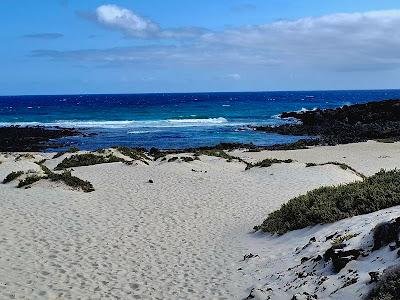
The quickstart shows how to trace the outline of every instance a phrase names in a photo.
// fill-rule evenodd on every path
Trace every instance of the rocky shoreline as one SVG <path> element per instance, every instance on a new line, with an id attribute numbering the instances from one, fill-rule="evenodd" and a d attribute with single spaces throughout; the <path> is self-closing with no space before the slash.
<path id="1" fill-rule="evenodd" d="M 296 142 L 287 144 L 279 144 L 268 146 L 257 146 L 253 144 L 231 143 L 223 143 L 208 147 L 168 150 L 160 150 L 164 153 L 176 153 L 191 152 L 208 149 L 230 150 L 246 148 L 250 151 L 271 150 L 284 150 L 305 149 L 311 146 L 344 144 L 377 140 L 383 142 L 391 142 L 400 141 L 400 100 L 384 100 L 386 101 L 371 102 L 364 104 L 358 104 L 332 109 L 320 109 L 303 112 L 283 112 L 280 117 L 284 119 L 293 119 L 299 122 L 275 126 L 256 126 L 251 128 L 254 130 L 285 135 L 304 136 L 310 136 L 310 139 L 302 139 Z M 0 127 L 0 152 L 40 152 L 50 148 L 57 148 L 69 146 L 55 140 L 65 137 L 83 135 L 79 130 L 59 127 L 49 128 L 41 126 L 26 127 L 14 126 Z"/>
<path id="2" fill-rule="evenodd" d="M 79 131 L 72 129 L 56 127 L 52 128 L 47 128 L 40 126 L 29 127 L 11 126 L 6 127 L 0 127 L 0 152 L 39 152 L 51 147 L 52 148 L 64 147 L 66 145 L 62 143 L 52 141 L 52 140 L 70 136 L 82 135 Z"/>
<path id="3" fill-rule="evenodd" d="M 299 112 L 285 112 L 281 114 L 281 119 L 293 119 L 301 121 L 295 124 L 288 124 L 277 126 L 258 126 L 253 128 L 254 130 L 281 134 L 286 135 L 306 135 L 318 137 L 318 144 L 323 145 L 329 145 L 344 144 L 358 142 L 364 142 L 368 140 L 391 141 L 400 141 L 400 100 L 385 100 L 387 101 L 371 102 L 364 104 L 357 104 L 334 109 L 318 109 L 313 111 Z"/>

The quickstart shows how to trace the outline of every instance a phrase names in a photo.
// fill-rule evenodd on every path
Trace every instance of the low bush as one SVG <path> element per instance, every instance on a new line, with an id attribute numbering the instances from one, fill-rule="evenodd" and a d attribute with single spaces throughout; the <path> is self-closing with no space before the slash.
<path id="1" fill-rule="evenodd" d="M 214 149 L 202 149 L 195 152 L 194 155 L 195 157 L 199 157 L 201 155 L 219 157 L 224 159 L 228 162 L 231 162 L 235 160 L 246 164 L 247 167 L 250 164 L 239 157 L 233 156 L 227 153 L 223 150 L 216 148 L 212 148 Z M 226 144 L 222 144 L 220 145 L 224 145 Z"/>
<path id="2" fill-rule="evenodd" d="M 382 170 L 376 174 L 361 181 L 348 184 L 330 187 L 323 187 L 316 189 L 298 197 L 292 199 L 287 203 L 282 205 L 280 209 L 270 214 L 267 218 L 260 226 L 256 226 L 255 229 L 271 233 L 283 234 L 289 231 L 299 229 L 318 224 L 331 223 L 346 218 L 358 215 L 369 213 L 390 207 L 400 205 L 400 171 L 396 170 L 386 171 Z"/>
<path id="3" fill-rule="evenodd" d="M 43 178 L 35 174 L 33 175 L 27 176 L 25 179 L 20 181 L 17 187 L 20 188 L 30 185 L 42 179 Z"/>
<path id="4" fill-rule="evenodd" d="M 71 171 L 67 171 L 65 170 L 60 174 L 52 172 L 49 168 L 43 165 L 40 165 L 43 171 L 46 175 L 48 179 L 55 182 L 60 181 L 64 182 L 67 185 L 73 188 L 77 188 L 82 190 L 85 192 L 90 192 L 94 191 L 94 188 L 92 184 L 88 181 L 86 181 L 72 175 Z"/>
<path id="5" fill-rule="evenodd" d="M 362 178 L 363 178 L 367 177 L 363 174 L 359 172 L 350 166 L 344 163 L 339 162 L 335 161 L 330 161 L 332 162 L 320 163 L 321 164 L 313 163 L 306 163 L 306 167 L 311 167 L 329 165 L 334 165 L 339 167 L 344 170 L 350 170 L 354 173 Z"/>
<path id="6" fill-rule="evenodd" d="M 77 188 L 80 189 L 85 192 L 90 192 L 94 191 L 94 188 L 92 184 L 88 181 L 83 180 L 77 177 L 72 175 L 70 171 L 65 171 L 62 173 L 57 175 L 56 179 L 61 181 L 65 183 L 67 185 L 73 188 Z M 54 180 L 54 179 L 55 178 L 51 179 Z"/>
<path id="7" fill-rule="evenodd" d="M 134 160 L 138 160 L 148 165 L 149 164 L 147 161 L 149 158 L 146 156 L 145 151 L 144 149 L 132 148 L 124 146 L 120 146 L 115 148 L 122 154 L 133 159 Z"/>
<path id="8" fill-rule="evenodd" d="M 248 170 L 255 167 L 269 167 L 273 165 L 273 164 L 282 163 L 291 163 L 294 161 L 291 159 L 282 160 L 278 159 L 272 159 L 268 158 L 254 164 L 250 163 L 247 163 L 246 171 L 247 170 Z"/>
<path id="9" fill-rule="evenodd" d="M 166 153 L 161 151 L 158 149 L 154 147 L 152 147 L 149 152 L 149 155 L 153 156 L 154 160 L 156 160 L 162 157 L 165 157 L 166 155 Z"/>
<path id="10" fill-rule="evenodd" d="M 399 299 L 400 291 L 400 266 L 395 266 L 397 267 L 392 267 L 384 271 L 383 275 L 378 281 L 376 285 L 369 294 L 366 299 L 369 300 L 395 300 Z"/>
<path id="11" fill-rule="evenodd" d="M 15 159 L 15 161 L 18 161 L 22 159 L 33 159 L 35 158 L 34 155 L 33 155 L 29 153 L 24 153 L 26 154 L 19 154 Z"/>
<path id="12" fill-rule="evenodd" d="M 119 162 L 123 162 L 124 160 L 113 155 L 102 156 L 89 153 L 87 154 L 77 154 L 65 159 L 60 163 L 56 166 L 55 170 L 61 170 L 67 168 L 85 166 L 108 163 Z"/>
<path id="13" fill-rule="evenodd" d="M 4 178 L 3 183 L 4 184 L 8 183 L 16 179 L 25 173 L 22 171 L 14 171 L 9 174 Z"/>
<path id="14" fill-rule="evenodd" d="M 334 246 L 338 246 L 351 239 L 357 236 L 357 234 L 347 233 L 347 234 L 340 236 L 336 238 L 332 241 L 332 245 Z"/>
<path id="15" fill-rule="evenodd" d="M 72 147 L 70 148 L 66 151 L 59 152 L 54 155 L 53 158 L 54 159 L 62 156 L 67 153 L 75 153 L 79 151 L 79 149 L 75 147 Z"/>

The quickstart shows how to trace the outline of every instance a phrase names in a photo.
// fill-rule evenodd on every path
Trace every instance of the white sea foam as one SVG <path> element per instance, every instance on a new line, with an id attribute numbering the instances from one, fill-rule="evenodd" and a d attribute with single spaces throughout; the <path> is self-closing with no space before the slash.
<path id="1" fill-rule="evenodd" d="M 9 126 L 13 125 L 26 126 L 43 126 L 52 127 L 57 126 L 69 128 L 73 127 L 74 128 L 137 128 L 178 127 L 212 126 L 239 125 L 237 124 L 229 123 L 227 119 L 220 117 L 219 118 L 197 119 L 178 119 L 156 120 L 149 120 L 137 121 L 133 120 L 115 121 L 99 121 L 95 120 L 91 121 L 69 120 L 61 120 L 53 122 L 30 122 L 0 123 L 0 126 Z"/>
<path id="2" fill-rule="evenodd" d="M 303 107 L 299 110 L 294 112 L 300 113 L 303 112 L 303 113 L 309 111 L 315 111 L 319 108 L 315 107 L 312 109 L 308 109 Z"/>

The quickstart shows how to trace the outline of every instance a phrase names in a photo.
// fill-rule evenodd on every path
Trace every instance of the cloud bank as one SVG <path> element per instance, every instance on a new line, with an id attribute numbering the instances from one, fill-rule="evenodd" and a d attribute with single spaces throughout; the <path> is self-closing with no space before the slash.
<path id="1" fill-rule="evenodd" d="M 116 5 L 106 4 L 108 5 L 102 5 L 97 8 L 95 12 L 95 16 L 94 20 L 99 24 L 111 29 L 122 31 L 127 36 L 138 38 L 155 39 L 178 39 L 198 37 L 199 35 L 203 34 L 208 30 L 196 27 L 189 27 L 173 29 L 163 29 L 157 24 L 149 19 L 145 18 L 128 9 L 120 7 Z"/>
<path id="2" fill-rule="evenodd" d="M 33 56 L 85 61 L 106 64 L 127 64 L 163 66 L 224 66 L 235 65 L 239 67 L 258 67 L 267 69 L 272 66 L 291 68 L 316 68 L 320 70 L 339 71 L 371 71 L 398 68 L 400 64 L 400 10 L 372 11 L 371 12 L 334 14 L 317 17 L 310 17 L 293 20 L 286 20 L 254 26 L 246 26 L 215 32 L 191 28 L 164 29 L 154 22 L 138 15 L 130 10 L 113 5 L 102 5 L 96 9 L 96 22 L 107 28 L 120 31 L 129 37 L 152 39 L 156 40 L 152 45 L 136 47 L 93 49 L 70 51 L 36 50 Z M 171 39 L 169 46 L 156 41 L 162 39 Z M 173 39 L 188 39 L 183 43 L 175 43 Z"/>

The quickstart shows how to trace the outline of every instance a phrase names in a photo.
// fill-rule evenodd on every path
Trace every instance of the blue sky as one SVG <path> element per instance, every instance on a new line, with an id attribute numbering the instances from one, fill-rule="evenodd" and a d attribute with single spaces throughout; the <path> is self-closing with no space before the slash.
<path id="1" fill-rule="evenodd" d="M 396 0 L 332 0 L 328 1 L 300 0 L 185 0 L 141 0 L 108 1 L 54 0 L 28 1 L 2 0 L 0 6 L 2 13 L 0 32 L 1 41 L 0 54 L 0 95 L 47 94 L 225 91 L 352 89 L 400 88 L 400 3 Z"/>

